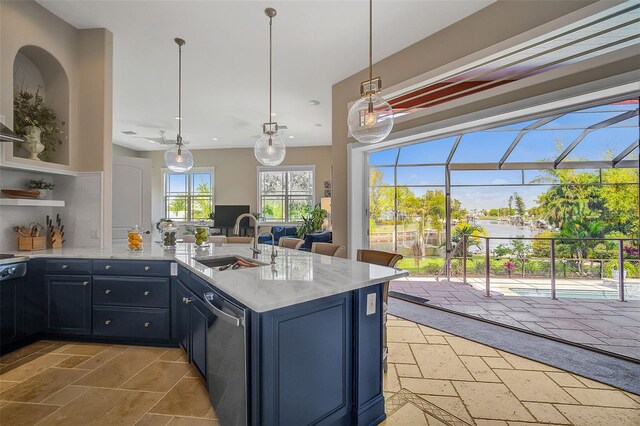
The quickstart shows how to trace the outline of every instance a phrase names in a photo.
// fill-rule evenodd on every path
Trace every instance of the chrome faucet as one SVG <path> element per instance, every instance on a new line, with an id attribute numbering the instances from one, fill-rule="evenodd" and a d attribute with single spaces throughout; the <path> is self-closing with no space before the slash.
<path id="1" fill-rule="evenodd" d="M 257 248 L 258 234 L 258 219 L 250 213 L 245 213 L 239 216 L 238 216 L 236 220 L 235 225 L 232 232 L 236 235 L 239 235 L 240 221 L 245 218 L 249 218 L 253 219 L 254 223 L 254 239 L 253 246 L 251 249 L 253 253 L 253 257 L 257 259 L 257 255 L 263 252 Z"/>
<path id="2" fill-rule="evenodd" d="M 258 235 L 269 234 L 271 237 L 271 244 L 272 248 L 271 255 L 271 264 L 274 265 L 275 263 L 275 259 L 278 255 L 277 250 L 275 250 L 275 246 L 274 242 L 275 240 L 274 235 L 272 232 L 268 231 L 263 231 Z"/>

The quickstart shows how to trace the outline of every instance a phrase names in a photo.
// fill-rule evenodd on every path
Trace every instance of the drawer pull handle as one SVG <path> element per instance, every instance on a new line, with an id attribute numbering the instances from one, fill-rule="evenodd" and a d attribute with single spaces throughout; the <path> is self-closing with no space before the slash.
<path id="1" fill-rule="evenodd" d="M 148 266 L 146 266 L 144 267 L 145 271 L 151 270 L 150 269 L 150 267 Z"/>
<path id="2" fill-rule="evenodd" d="M 188 304 L 192 302 L 193 301 L 192 298 L 188 297 L 183 297 L 183 303 Z"/>
<path id="3" fill-rule="evenodd" d="M 89 284 L 89 281 L 84 281 L 81 283 L 85 286 Z"/>
<path id="4" fill-rule="evenodd" d="M 112 322 L 112 320 L 106 320 L 105 323 L 106 325 L 110 325 Z"/>
<path id="5" fill-rule="evenodd" d="M 110 265 L 106 265 L 105 268 L 106 270 L 107 268 L 107 270 L 111 268 L 111 266 Z"/>
<path id="6" fill-rule="evenodd" d="M 144 325 L 145 328 L 148 328 L 150 326 L 151 322 L 145 322 Z"/>
<path id="7" fill-rule="evenodd" d="M 111 292 L 110 288 L 109 290 L 108 288 L 106 291 L 105 289 L 105 294 L 110 294 Z"/>
<path id="8" fill-rule="evenodd" d="M 151 293 L 149 291 L 145 291 L 144 294 L 146 296 L 147 296 Z"/>
<path id="9" fill-rule="evenodd" d="M 68 267 L 68 265 L 64 264 L 61 266 L 61 269 L 66 270 Z"/>

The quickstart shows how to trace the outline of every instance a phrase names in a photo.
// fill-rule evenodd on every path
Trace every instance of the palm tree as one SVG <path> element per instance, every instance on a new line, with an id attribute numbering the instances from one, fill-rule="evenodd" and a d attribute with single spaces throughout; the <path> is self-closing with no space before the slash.
<path id="1" fill-rule="evenodd" d="M 584 257 L 588 256 L 589 252 L 595 245 L 596 241 L 586 240 L 589 238 L 602 238 L 604 235 L 604 223 L 600 221 L 573 220 L 566 223 L 562 228 L 559 237 L 572 239 L 564 241 L 563 244 L 568 250 L 571 257 L 575 255 L 578 260 L 578 271 L 580 275 L 584 274 L 582 262 Z"/>
<path id="2" fill-rule="evenodd" d="M 467 251 L 472 245 L 480 249 L 480 240 L 477 236 L 486 236 L 488 235 L 486 231 L 482 226 L 478 225 L 471 224 L 466 222 L 462 222 L 457 225 L 454 229 L 452 233 L 452 244 L 457 245 L 462 239 L 463 235 L 467 235 Z"/>

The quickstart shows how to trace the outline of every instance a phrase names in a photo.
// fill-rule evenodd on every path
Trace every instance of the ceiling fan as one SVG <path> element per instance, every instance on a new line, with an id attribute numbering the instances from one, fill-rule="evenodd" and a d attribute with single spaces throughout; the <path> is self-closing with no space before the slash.
<path id="1" fill-rule="evenodd" d="M 176 139 L 167 139 L 165 130 L 159 130 L 160 136 L 161 137 L 150 137 L 138 136 L 134 136 L 134 138 L 139 138 L 144 139 L 150 142 L 156 143 L 162 145 L 171 145 L 176 143 Z M 185 145 L 190 143 L 190 141 L 183 140 L 183 144 L 185 144 Z"/>

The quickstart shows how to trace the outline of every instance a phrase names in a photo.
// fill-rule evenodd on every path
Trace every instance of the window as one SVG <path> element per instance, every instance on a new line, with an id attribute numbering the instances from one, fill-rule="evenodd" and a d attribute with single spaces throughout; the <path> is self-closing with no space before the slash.
<path id="1" fill-rule="evenodd" d="M 288 222 L 302 221 L 302 215 L 308 213 L 314 206 L 314 166 L 298 166 L 294 167 L 258 167 L 258 202 L 263 221 Z"/>
<path id="2" fill-rule="evenodd" d="M 213 178 L 214 174 L 212 169 L 194 169 L 187 173 L 175 173 L 168 171 L 164 171 L 164 189 L 165 217 L 169 219 L 188 222 L 203 219 L 208 219 L 213 209 Z"/>

